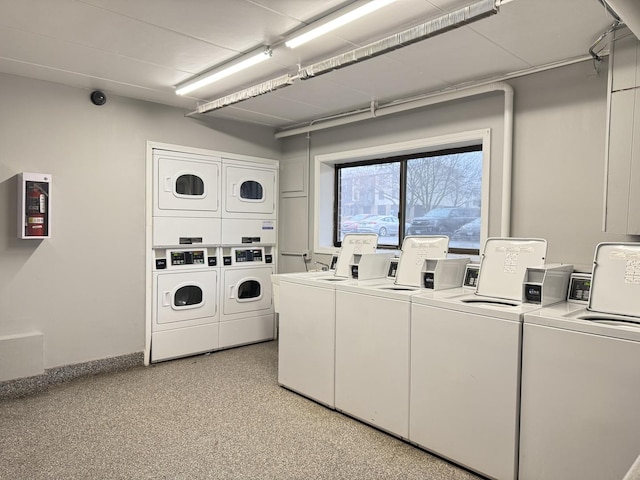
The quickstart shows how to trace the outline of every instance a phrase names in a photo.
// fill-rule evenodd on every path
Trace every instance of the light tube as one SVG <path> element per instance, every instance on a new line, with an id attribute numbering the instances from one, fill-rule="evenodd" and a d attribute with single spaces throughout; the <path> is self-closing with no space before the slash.
<path id="1" fill-rule="evenodd" d="M 203 105 L 198 106 L 196 112 L 191 113 L 205 113 L 252 98 L 268 93 L 293 84 L 295 78 L 288 74 L 272 79 L 223 97 L 209 102 Z"/>
<path id="2" fill-rule="evenodd" d="M 298 74 L 301 80 L 312 78 L 392 51 L 423 40 L 492 15 L 498 13 L 498 9 L 495 4 L 496 0 L 478 0 L 477 2 L 449 13 L 444 14 L 427 22 L 342 54 L 329 58 L 305 67 L 300 66 Z"/>
<path id="3" fill-rule="evenodd" d="M 178 95 L 184 95 L 194 91 L 250 67 L 259 63 L 271 57 L 273 51 L 268 47 L 261 49 L 259 53 L 252 52 L 244 56 L 238 63 L 234 63 L 221 70 L 217 69 L 207 74 L 197 77 L 192 81 L 190 81 L 177 88 L 175 92 Z"/>
<path id="4" fill-rule="evenodd" d="M 392 35 L 346 53 L 332 57 L 305 67 L 299 66 L 297 75 L 293 76 L 288 74 L 245 89 L 199 106 L 197 110 L 187 115 L 207 113 L 290 85 L 297 80 L 306 80 L 404 47 L 440 34 L 460 26 L 468 24 L 494 14 L 498 14 L 497 0 L 479 0 L 472 4 L 441 16 L 419 25 Z"/>
<path id="5" fill-rule="evenodd" d="M 285 42 L 286 46 L 293 49 L 316 38 L 336 29 L 383 7 L 393 2 L 395 0 L 374 0 L 357 8 L 326 23 L 293 38 Z"/>

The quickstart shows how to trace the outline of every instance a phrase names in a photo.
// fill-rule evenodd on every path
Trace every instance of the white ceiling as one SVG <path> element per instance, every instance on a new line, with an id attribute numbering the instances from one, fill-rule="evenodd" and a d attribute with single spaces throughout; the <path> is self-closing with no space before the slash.
<path id="1" fill-rule="evenodd" d="M 41 79 L 83 88 L 180 107 L 191 113 L 200 104 L 287 73 L 296 74 L 299 67 L 339 54 L 432 19 L 466 5 L 474 0 L 400 0 L 331 34 L 292 51 L 282 44 L 286 36 L 329 12 L 351 3 L 340 0 L 0 0 L 0 72 Z M 589 47 L 614 20 L 598 0 L 513 0 L 501 6 L 499 14 L 412 45 L 309 80 L 295 82 L 292 86 L 206 114 L 282 128 L 336 113 L 366 107 L 374 100 L 382 103 L 504 75 L 562 61 L 587 57 Z M 262 45 L 271 45 L 274 53 L 270 60 L 182 98 L 174 94 L 174 85 Z"/>

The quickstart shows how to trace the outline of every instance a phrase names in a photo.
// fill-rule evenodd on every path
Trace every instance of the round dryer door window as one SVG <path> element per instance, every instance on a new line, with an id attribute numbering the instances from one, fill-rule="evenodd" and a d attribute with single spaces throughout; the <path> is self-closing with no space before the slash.
<path id="1" fill-rule="evenodd" d="M 247 200 L 254 200 L 256 201 L 264 199 L 264 193 L 263 186 L 259 182 L 252 180 L 248 181 L 244 181 L 241 185 L 240 190 L 240 198 Z"/>
<path id="2" fill-rule="evenodd" d="M 200 306 L 203 302 L 203 292 L 201 288 L 195 285 L 187 285 L 176 290 L 173 297 L 173 307 L 178 309 L 187 308 L 192 308 Z"/>
<path id="3" fill-rule="evenodd" d="M 176 179 L 175 186 L 175 190 L 176 194 L 180 195 L 189 196 L 197 196 L 202 197 L 204 194 L 204 183 L 202 179 L 198 176 L 193 174 L 182 174 Z"/>
<path id="4" fill-rule="evenodd" d="M 249 301 L 253 299 L 258 299 L 262 296 L 262 291 L 261 286 L 259 282 L 255 280 L 248 280 L 243 282 L 239 285 L 238 290 L 237 297 L 239 301 Z"/>

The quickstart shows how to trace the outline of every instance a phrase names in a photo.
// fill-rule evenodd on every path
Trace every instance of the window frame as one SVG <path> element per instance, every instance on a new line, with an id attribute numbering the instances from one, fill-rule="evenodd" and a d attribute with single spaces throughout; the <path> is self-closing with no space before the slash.
<path id="1" fill-rule="evenodd" d="M 313 211 L 314 233 L 314 253 L 323 254 L 333 254 L 339 249 L 334 246 L 334 212 L 336 203 L 335 192 L 335 166 L 346 163 L 380 159 L 390 157 L 430 152 L 481 144 L 483 156 L 481 198 L 481 227 L 480 246 L 484 243 L 488 233 L 489 201 L 489 185 L 491 166 L 491 129 L 482 129 L 417 139 L 395 143 L 378 145 L 351 150 L 315 155 L 314 160 L 314 207 Z M 401 178 L 401 188 L 404 188 L 407 179 Z"/>
<path id="2" fill-rule="evenodd" d="M 333 247 L 341 247 L 339 236 L 340 215 L 339 192 L 341 173 L 343 169 L 364 166 L 399 163 L 398 213 L 399 227 L 397 244 L 378 243 L 378 249 L 392 249 L 396 250 L 401 248 L 403 239 L 406 235 L 405 229 L 406 219 L 406 181 L 408 173 L 408 164 L 409 160 L 443 156 L 453 154 L 475 152 L 482 152 L 482 144 L 478 143 L 461 147 L 447 148 L 439 150 L 432 150 L 405 155 L 394 156 L 380 159 L 340 163 L 335 165 L 334 196 Z M 479 255 L 479 249 L 473 249 L 453 247 L 449 249 L 450 253 Z"/>

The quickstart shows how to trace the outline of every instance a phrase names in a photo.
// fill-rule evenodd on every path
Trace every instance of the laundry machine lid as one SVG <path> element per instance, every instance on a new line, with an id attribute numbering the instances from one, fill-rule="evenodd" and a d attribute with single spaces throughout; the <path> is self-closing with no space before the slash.
<path id="1" fill-rule="evenodd" d="M 408 236 L 404 238 L 400 258 L 396 272 L 395 283 L 399 285 L 420 287 L 422 281 L 421 274 L 424 264 L 427 259 L 439 259 L 447 257 L 449 242 L 448 236 L 435 235 L 433 236 Z"/>
<path id="2" fill-rule="evenodd" d="M 343 239 L 339 253 L 334 275 L 338 277 L 350 277 L 350 266 L 354 254 L 359 254 L 374 253 L 377 247 L 378 239 L 378 234 L 355 233 L 353 234 L 346 234 Z"/>
<path id="3" fill-rule="evenodd" d="M 522 301 L 523 293 L 523 283 L 527 268 L 543 266 L 545 261 L 547 246 L 546 240 L 542 239 L 516 238 L 489 238 L 485 243 L 477 284 L 476 294 L 480 296 Z"/>
<path id="4" fill-rule="evenodd" d="M 640 295 L 640 243 L 617 243 L 605 242 L 598 245 L 595 250 L 592 284 L 589 300 L 588 310 L 599 312 L 640 317 L 640 303 L 637 299 Z"/>

